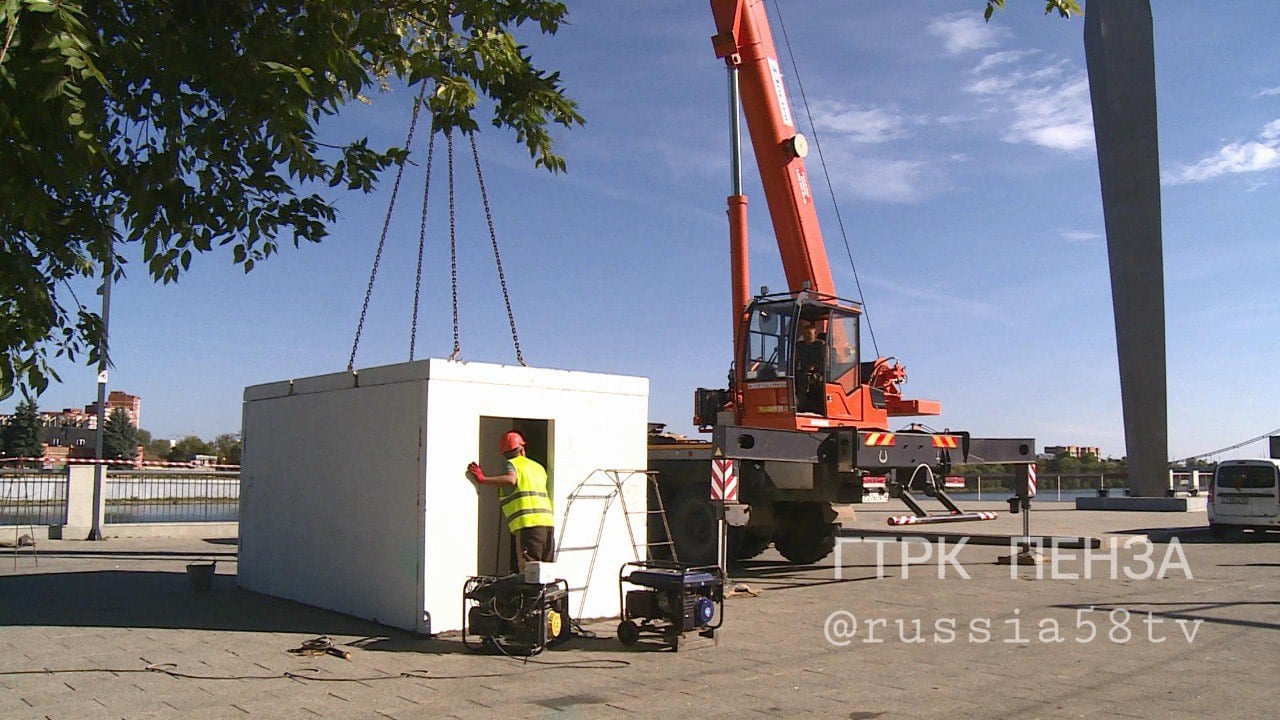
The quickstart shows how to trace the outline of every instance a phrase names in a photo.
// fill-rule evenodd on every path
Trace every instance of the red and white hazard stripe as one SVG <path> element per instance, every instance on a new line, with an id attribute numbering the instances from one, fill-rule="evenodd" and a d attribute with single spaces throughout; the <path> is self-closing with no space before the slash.
<path id="1" fill-rule="evenodd" d="M 736 461 L 722 458 L 716 458 L 712 460 L 711 499 L 726 502 L 738 502 L 738 492 L 739 486 Z"/>
<path id="2" fill-rule="evenodd" d="M 1036 464 L 1028 464 L 1028 478 L 1027 482 L 1028 486 L 1028 497 L 1034 497 L 1037 493 L 1037 487 Z"/>
<path id="3" fill-rule="evenodd" d="M 921 518 L 914 516 L 893 516 L 888 519 L 888 524 L 894 526 L 917 524 L 920 522 Z"/>
<path id="4" fill-rule="evenodd" d="M 944 515 L 923 517 L 911 515 L 903 516 L 892 516 L 888 518 L 888 525 L 895 526 L 925 524 L 940 522 L 945 519 L 949 520 L 950 516 Z M 994 520 L 998 518 L 998 513 L 982 511 L 981 512 L 967 513 L 965 518 L 956 518 L 956 520 L 972 520 L 979 521 Z"/>

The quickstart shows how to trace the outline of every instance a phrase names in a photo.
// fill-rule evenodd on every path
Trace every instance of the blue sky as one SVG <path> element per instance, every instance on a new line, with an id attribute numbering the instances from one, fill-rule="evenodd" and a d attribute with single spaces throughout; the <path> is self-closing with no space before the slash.
<path id="1" fill-rule="evenodd" d="M 1082 44 L 1083 21 L 1041 16 L 1042 3 L 1016 0 L 985 25 L 980 0 L 941 3 L 808 0 L 782 3 L 785 20 L 861 278 L 880 353 L 897 356 L 909 370 L 908 396 L 942 400 L 944 415 L 928 423 L 993 436 L 1035 436 L 1040 444 L 1099 445 L 1106 456 L 1124 453 L 1109 281 Z M 706 3 L 647 0 L 640 2 L 570 2 L 571 24 L 553 38 L 527 37 L 540 64 L 560 70 L 588 125 L 556 134 L 570 171 L 559 177 L 534 169 L 511 135 L 488 130 L 479 139 L 525 357 L 533 365 L 650 377 L 650 418 L 689 431 L 693 388 L 722 386 L 731 355 L 725 201 L 729 186 L 725 74 L 708 41 L 714 26 Z M 1280 426 L 1277 383 L 1280 246 L 1280 69 L 1274 50 L 1280 18 L 1252 3 L 1155 3 L 1155 22 L 1162 167 L 1169 376 L 1170 453 L 1177 457 L 1220 447 Z M 342 213 L 327 242 L 284 252 L 246 276 L 231 265 L 229 252 L 201 257 L 178 286 L 152 286 L 136 262 L 113 296 L 111 387 L 143 396 L 143 426 L 159 437 L 239 431 L 241 390 L 248 385 L 345 369 L 387 199 L 391 182 L 374 195 L 332 191 Z M 514 358 L 474 177 L 458 164 L 462 346 L 465 360 L 510 363 Z M 422 176 L 420 167 L 407 171 L 356 363 L 362 367 L 406 361 Z M 444 166 L 437 160 L 416 355 L 446 357 L 452 351 Z M 345 112 L 324 129 L 331 140 L 367 135 L 377 144 L 403 143 L 411 94 L 401 88 Z M 753 287 L 784 285 L 753 160 L 748 155 Z M 96 393 L 93 369 L 63 366 L 63 381 L 39 399 L 44 410 L 86 404 Z M 847 297 L 856 293 L 825 187 L 817 195 L 837 285 Z M 793 105 L 802 104 L 794 73 L 781 50 Z M 809 171 L 817 182 L 822 170 L 812 152 Z M 414 155 L 426 158 L 421 135 Z"/>

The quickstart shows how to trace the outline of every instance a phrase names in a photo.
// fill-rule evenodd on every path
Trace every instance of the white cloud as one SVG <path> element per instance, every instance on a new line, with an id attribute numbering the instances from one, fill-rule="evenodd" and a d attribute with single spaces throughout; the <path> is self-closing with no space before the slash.
<path id="1" fill-rule="evenodd" d="M 848 141 L 861 144 L 885 142 L 907 136 L 906 127 L 910 122 L 899 114 L 896 108 L 884 107 L 847 105 L 834 101 L 819 101 L 812 104 L 815 125 L 822 130 L 829 130 Z"/>
<path id="2" fill-rule="evenodd" d="M 987 24 L 971 13 L 964 12 L 950 14 L 931 21 L 928 26 L 928 32 L 941 39 L 945 50 L 948 54 L 955 55 L 978 50 L 994 46 L 1005 31 L 1000 27 Z"/>
<path id="3" fill-rule="evenodd" d="M 1255 139 L 1245 142 L 1234 142 L 1226 144 L 1215 153 L 1193 164 L 1184 166 L 1176 170 L 1164 173 L 1164 181 L 1171 185 L 1204 182 L 1224 175 L 1257 172 L 1280 168 L 1280 118 L 1265 125 Z"/>
<path id="4" fill-rule="evenodd" d="M 1274 87 L 1272 88 L 1264 89 L 1258 92 L 1255 96 L 1255 98 L 1259 98 L 1271 96 L 1280 96 L 1280 87 Z"/>
<path id="5" fill-rule="evenodd" d="M 861 199 L 878 202 L 899 203 L 909 203 L 916 202 L 923 198 L 928 187 L 936 182 L 932 170 L 926 162 L 918 160 L 859 158 L 849 158 L 845 159 L 834 173 L 837 190 L 846 191 Z"/>
<path id="6" fill-rule="evenodd" d="M 984 72 L 998 66 L 1011 64 L 1019 61 L 1036 53 L 1036 50 L 1019 51 L 1005 50 L 991 53 L 984 57 L 974 71 L 980 73 Z"/>
<path id="7" fill-rule="evenodd" d="M 920 201 L 931 189 L 941 185 L 938 169 L 925 160 L 893 158 L 883 154 L 877 157 L 867 155 L 867 145 L 884 145 L 909 136 L 914 127 L 929 124 L 928 118 L 904 116 L 896 106 L 858 105 L 823 99 L 812 104 L 814 123 L 821 134 L 822 146 L 829 163 L 837 191 L 866 201 L 892 203 L 908 203 Z"/>
<path id="8" fill-rule="evenodd" d="M 1028 69 L 1013 66 L 1016 61 L 1030 55 L 1024 54 L 1017 58 L 1005 58 L 998 62 L 988 62 L 990 55 L 974 70 L 979 77 L 966 88 L 968 92 L 983 99 L 992 115 L 1008 119 L 1003 139 L 1011 143 L 1027 143 L 1051 149 L 1072 152 L 1090 148 L 1094 140 L 1088 82 L 1083 72 L 1063 60 Z"/>
<path id="9" fill-rule="evenodd" d="M 1007 313 L 1001 311 L 994 305 L 974 299 L 968 296 L 959 296 L 928 288 L 897 283 L 877 276 L 870 276 L 863 279 L 864 285 L 881 289 L 900 296 L 909 298 L 915 301 L 914 309 L 921 310 L 943 311 L 952 315 L 959 313 L 967 317 L 980 317 L 1002 319 L 1007 318 Z"/>
<path id="10" fill-rule="evenodd" d="M 1076 231 L 1062 230 L 1059 234 L 1064 240 L 1070 243 L 1084 243 L 1095 242 L 1103 239 L 1103 235 L 1096 232 L 1086 231 Z"/>

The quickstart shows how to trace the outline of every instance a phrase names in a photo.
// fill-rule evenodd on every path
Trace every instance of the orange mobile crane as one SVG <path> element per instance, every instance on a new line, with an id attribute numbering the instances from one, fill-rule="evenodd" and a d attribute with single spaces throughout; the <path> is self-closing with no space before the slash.
<path id="1" fill-rule="evenodd" d="M 659 471 L 659 487 L 671 517 L 671 530 L 681 561 L 714 562 L 716 548 L 715 509 L 708 499 L 712 457 L 736 460 L 740 502 L 726 504 L 731 561 L 761 553 L 771 542 L 792 563 L 812 563 L 828 555 L 834 544 L 834 503 L 861 503 L 864 477 L 884 478 L 891 497 L 902 498 L 913 512 L 911 524 L 993 519 L 993 513 L 964 513 L 948 498 L 940 482 L 953 463 L 1034 463 L 1034 439 L 974 439 L 964 432 L 928 433 L 915 424 L 905 431 L 890 432 L 890 418 L 940 414 L 939 402 L 904 398 L 900 389 L 906 370 L 891 357 L 862 362 L 860 335 L 861 304 L 837 297 L 805 166 L 808 144 L 795 126 L 763 0 L 710 0 L 718 34 L 712 38 L 715 53 L 728 67 L 731 111 L 732 194 L 728 197 L 734 350 L 728 389 L 698 389 L 695 394 L 695 424 L 712 434 L 711 443 L 679 441 L 659 434 L 651 437 L 650 467 Z M 788 286 L 788 292 L 751 296 L 748 264 L 747 201 L 741 186 L 740 117 L 745 115 Z M 920 491 L 943 502 L 945 513 L 928 514 L 911 492 Z"/>

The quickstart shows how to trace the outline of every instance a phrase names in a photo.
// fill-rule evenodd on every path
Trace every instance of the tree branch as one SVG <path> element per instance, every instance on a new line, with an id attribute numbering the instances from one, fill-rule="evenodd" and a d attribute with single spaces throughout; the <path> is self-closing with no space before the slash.
<path id="1" fill-rule="evenodd" d="M 3 47 L 0 47 L 0 64 L 3 64 L 12 39 L 15 33 L 18 22 L 17 5 L 9 12 L 8 30 Z"/>

